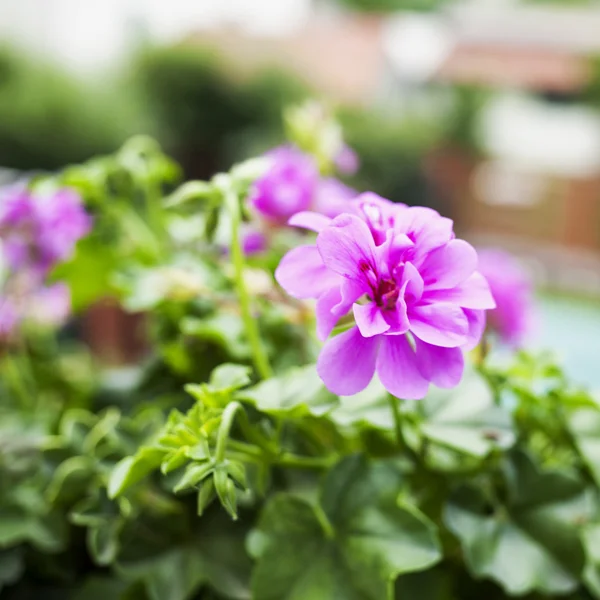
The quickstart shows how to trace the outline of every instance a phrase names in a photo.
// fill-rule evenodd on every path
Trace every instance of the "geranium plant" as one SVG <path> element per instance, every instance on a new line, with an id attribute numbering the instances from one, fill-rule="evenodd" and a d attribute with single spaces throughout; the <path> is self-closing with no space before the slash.
<path id="1" fill-rule="evenodd" d="M 0 206 L 4 263 L 0 331 L 0 596 L 12 600 L 32 598 L 175 600 L 362 600 L 407 599 L 600 598 L 600 407 L 594 396 L 570 382 L 550 356 L 517 351 L 502 362 L 489 354 L 490 347 L 504 339 L 519 347 L 531 309 L 529 291 L 515 265 L 506 270 L 497 254 L 479 261 L 476 250 L 455 235 L 452 222 L 431 209 L 394 204 L 370 192 L 356 192 L 333 177 L 353 157 L 334 123 L 311 107 L 289 113 L 290 144 L 214 176 L 212 180 L 181 183 L 179 170 L 150 139 L 135 138 L 117 153 L 7 191 Z M 35 306 L 47 309 L 53 303 L 38 296 L 60 288 L 77 313 L 106 295 L 117 299 L 124 310 L 145 314 L 147 351 L 140 363 L 121 370 L 104 369 L 76 338 L 56 336 L 57 319 L 34 325 Z M 35 283 L 16 288 L 26 269 Z"/>

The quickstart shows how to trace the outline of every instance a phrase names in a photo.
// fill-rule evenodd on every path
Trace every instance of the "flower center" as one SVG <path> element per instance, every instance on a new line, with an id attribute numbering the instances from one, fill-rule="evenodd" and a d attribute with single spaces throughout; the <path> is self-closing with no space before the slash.
<path id="1" fill-rule="evenodd" d="M 382 279 L 379 283 L 375 296 L 375 301 L 378 306 L 390 310 L 396 306 L 400 291 L 395 281 L 388 279 Z"/>

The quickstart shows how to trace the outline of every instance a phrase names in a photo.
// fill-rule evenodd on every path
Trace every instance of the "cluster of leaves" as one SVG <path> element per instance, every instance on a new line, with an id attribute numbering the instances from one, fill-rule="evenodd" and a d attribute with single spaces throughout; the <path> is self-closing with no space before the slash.
<path id="1" fill-rule="evenodd" d="M 70 185 L 80 190 L 96 220 L 95 231 L 57 275 L 69 282 L 81 308 L 101 295 L 112 294 L 126 310 L 146 312 L 148 356 L 129 371 L 103 370 L 71 341 L 29 338 L 0 357 L 0 594 L 9 600 L 30 598 L 154 600 L 406 599 L 455 600 L 510 597 L 587 599 L 600 597 L 600 402 L 588 393 L 574 388 L 551 358 L 521 353 L 502 365 L 476 353 L 461 385 L 453 391 L 433 391 L 423 402 L 403 402 L 389 396 L 376 380 L 357 396 L 339 398 L 324 389 L 313 365 L 317 350 L 310 311 L 280 294 L 271 275 L 283 249 L 299 241 L 291 231 L 272 237 L 270 251 L 247 262 L 241 251 L 239 237 L 248 185 L 264 167 L 262 161 L 248 161 L 206 182 L 190 182 L 174 190 L 179 170 L 150 141 L 137 138 L 113 156 L 95 160 L 33 185 Z"/>

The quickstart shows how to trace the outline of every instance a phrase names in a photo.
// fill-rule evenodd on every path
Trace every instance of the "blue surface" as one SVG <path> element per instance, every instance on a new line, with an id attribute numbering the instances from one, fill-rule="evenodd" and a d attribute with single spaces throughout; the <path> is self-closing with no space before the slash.
<path id="1" fill-rule="evenodd" d="M 540 315 L 535 338 L 534 347 L 551 349 L 560 359 L 567 373 L 574 382 L 583 384 L 600 391 L 600 304 L 587 301 L 568 298 L 544 296 L 538 300 Z"/>

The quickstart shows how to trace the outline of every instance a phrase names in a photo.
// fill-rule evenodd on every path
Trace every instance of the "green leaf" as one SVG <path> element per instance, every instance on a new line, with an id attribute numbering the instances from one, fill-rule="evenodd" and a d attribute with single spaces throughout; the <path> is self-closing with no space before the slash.
<path id="1" fill-rule="evenodd" d="M 120 600 L 127 587 L 126 583 L 115 578 L 104 577 L 95 575 L 87 578 L 70 600 Z"/>
<path id="2" fill-rule="evenodd" d="M 91 556 L 98 565 L 105 566 L 113 563 L 117 556 L 120 546 L 119 535 L 123 527 L 123 520 L 116 518 L 97 527 L 88 529 L 87 534 L 87 545 Z"/>
<path id="3" fill-rule="evenodd" d="M 187 317 L 182 320 L 181 329 L 184 334 L 203 340 L 217 344 L 223 348 L 229 355 L 235 359 L 243 360 L 250 357 L 251 351 L 245 335 L 245 330 L 243 322 L 240 316 L 232 313 L 218 313 L 217 315 L 202 319 Z"/>
<path id="4" fill-rule="evenodd" d="M 346 426 L 367 424 L 378 429 L 392 431 L 394 427 L 394 421 L 391 409 L 387 398 L 388 394 L 378 378 L 374 378 L 364 391 L 354 395 L 340 398 L 340 403 L 329 413 L 329 418 L 339 425 Z"/>
<path id="5" fill-rule="evenodd" d="M 250 376 L 252 369 L 248 366 L 226 363 L 214 369 L 210 376 L 209 384 L 213 389 L 221 391 L 231 391 L 241 389 L 250 383 Z"/>
<path id="6" fill-rule="evenodd" d="M 53 280 L 61 280 L 68 284 L 71 294 L 71 300 L 74 311 L 79 311 L 112 292 L 111 277 L 113 271 L 117 266 L 117 257 L 113 250 L 92 234 L 78 242 L 74 256 L 68 262 L 62 263 L 53 271 L 52 276 Z"/>
<path id="7" fill-rule="evenodd" d="M 492 391 L 483 377 L 472 368 L 467 369 L 460 385 L 452 390 L 433 389 L 424 400 L 417 405 L 417 409 L 423 420 L 419 427 L 422 435 L 431 442 L 459 452 L 477 457 L 484 457 L 494 448 L 509 448 L 515 441 L 510 414 L 506 410 L 495 404 Z"/>
<path id="8" fill-rule="evenodd" d="M 578 584 L 578 578 L 584 564 L 584 554 L 578 531 L 594 511 L 594 504 L 583 483 L 568 471 L 540 471 L 526 454 L 516 453 L 507 459 L 504 468 L 504 480 L 508 493 L 507 503 L 501 505 L 489 490 L 489 486 L 473 484 L 460 489 L 446 508 L 444 518 L 446 525 L 460 539 L 469 571 L 477 578 L 489 577 L 495 580 L 511 595 L 521 595 L 535 590 L 547 594 L 563 594 L 574 590 Z"/>
<path id="9" fill-rule="evenodd" d="M 568 425 L 576 445 L 581 455 L 588 467 L 597 485 L 600 485 L 600 409 L 584 408 L 573 411 L 569 418 Z"/>
<path id="10" fill-rule="evenodd" d="M 224 515 L 211 514 L 210 518 L 201 519 L 197 528 L 190 532 L 188 543 L 172 547 L 166 551 L 149 558 L 132 562 L 117 564 L 117 571 L 126 579 L 133 581 L 143 581 L 150 600 L 188 600 L 194 597 L 202 587 L 208 586 L 224 597 L 233 600 L 251 600 L 249 587 L 250 561 L 245 551 L 243 542 L 246 531 L 244 527 L 236 524 Z"/>
<path id="11" fill-rule="evenodd" d="M 0 551 L 0 593 L 4 586 L 13 584 L 20 578 L 25 569 L 23 548 L 13 548 Z"/>
<path id="12" fill-rule="evenodd" d="M 600 598 L 600 524 L 592 524 L 585 527 L 582 533 L 582 540 L 586 556 L 586 565 L 584 570 L 583 577 L 589 591 L 596 598 Z"/>
<path id="13" fill-rule="evenodd" d="M 261 411 L 269 414 L 293 417 L 298 417 L 308 414 L 319 416 L 328 412 L 337 402 L 337 398 L 326 389 L 318 376 L 314 364 L 289 370 L 284 375 L 266 380 L 253 387 L 238 393 L 238 398 L 251 402 Z"/>
<path id="14" fill-rule="evenodd" d="M 111 474 L 108 485 L 108 497 L 115 498 L 125 491 L 129 487 L 142 479 L 160 466 L 165 454 L 164 450 L 151 447 L 142 447 L 134 457 L 127 457 L 120 461 L 114 468 Z"/>
<path id="15" fill-rule="evenodd" d="M 65 496 L 69 498 L 77 497 L 78 492 L 84 489 L 88 483 L 95 474 L 95 466 L 94 462 L 91 458 L 83 456 L 73 456 L 62 462 L 56 470 L 47 490 L 47 498 L 50 503 L 56 502 L 60 496 Z"/>
<path id="16" fill-rule="evenodd" d="M 206 462 L 201 464 L 194 464 L 188 465 L 182 477 L 172 491 L 176 493 L 196 486 L 204 479 L 214 471 L 214 466 L 211 462 Z"/>
<path id="17" fill-rule="evenodd" d="M 17 511 L 3 511 L 0 517 L 0 548 L 5 548 L 27 542 L 45 552 L 52 553 L 60 551 L 64 546 L 66 535 L 66 525 L 59 515 L 52 513 L 48 515 L 40 516 L 27 515 Z"/>
<path id="18" fill-rule="evenodd" d="M 393 465 L 386 463 L 369 464 L 361 457 L 350 457 L 338 465 L 327 477 L 322 490 L 320 506 L 316 506 L 291 494 L 279 494 L 268 503 L 259 521 L 258 530 L 250 539 L 250 550 L 258 559 L 252 583 L 254 597 L 264 600 L 302 600 L 310 598 L 342 598 L 346 600 L 380 600 L 393 598 L 393 582 L 398 575 L 425 569 L 440 560 L 440 550 L 434 525 L 415 509 L 406 505 L 398 506 L 394 500 L 402 482 L 400 475 Z"/>

